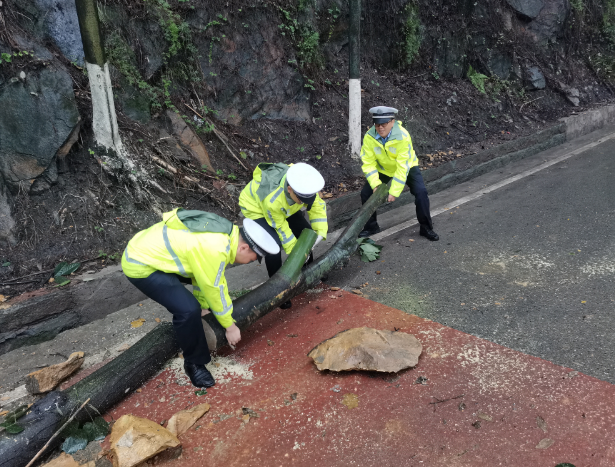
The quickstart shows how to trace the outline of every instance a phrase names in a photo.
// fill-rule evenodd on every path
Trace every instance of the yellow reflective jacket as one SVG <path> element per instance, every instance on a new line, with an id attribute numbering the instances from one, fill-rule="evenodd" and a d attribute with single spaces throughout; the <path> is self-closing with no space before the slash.
<path id="1" fill-rule="evenodd" d="M 180 275 L 192 279 L 193 293 L 202 308 L 211 310 L 221 325 L 226 329 L 234 323 L 232 316 L 233 305 L 228 293 L 228 288 L 224 273 L 226 265 L 234 262 L 239 242 L 239 229 L 229 221 L 209 213 L 190 211 L 184 213 L 198 213 L 209 216 L 217 226 L 214 233 L 203 231 L 207 226 L 198 227 L 193 220 L 181 220 L 177 213 L 180 208 L 164 214 L 162 221 L 138 233 L 130 240 L 122 257 L 122 268 L 127 277 L 134 278 L 146 278 L 156 270 Z"/>
<path id="2" fill-rule="evenodd" d="M 279 235 L 284 251 L 289 255 L 297 241 L 286 219 L 300 210 L 307 204 L 298 204 L 290 197 L 286 180 L 286 174 L 290 166 L 282 163 L 259 163 L 253 174 L 253 179 L 242 191 L 239 198 L 239 205 L 245 217 L 255 220 L 264 217 L 269 225 L 273 227 Z M 326 204 L 317 194 L 312 208 L 308 213 L 311 228 L 326 240 L 328 228 Z"/>
<path id="3" fill-rule="evenodd" d="M 393 178 L 389 192 L 392 196 L 399 197 L 405 185 L 408 173 L 411 167 L 418 166 L 418 160 L 414 151 L 411 138 L 407 130 L 403 128 L 401 121 L 395 121 L 388 140 L 384 146 L 377 139 L 378 135 L 374 126 L 365 134 L 361 150 L 362 170 L 373 190 L 381 184 L 378 174 L 378 171 Z"/>

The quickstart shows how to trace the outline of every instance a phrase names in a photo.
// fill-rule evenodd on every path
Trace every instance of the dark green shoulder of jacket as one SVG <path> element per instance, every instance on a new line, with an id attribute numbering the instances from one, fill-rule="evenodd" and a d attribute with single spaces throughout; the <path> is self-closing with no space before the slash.
<path id="1" fill-rule="evenodd" d="M 233 223 L 230 221 L 216 214 L 197 210 L 185 210 L 181 208 L 177 210 L 177 216 L 186 227 L 192 232 L 224 233 L 230 235 L 233 229 Z"/>
<path id="2" fill-rule="evenodd" d="M 288 165 L 281 163 L 261 163 L 257 166 L 262 170 L 260 185 L 256 192 L 261 201 L 265 199 L 270 193 L 278 188 L 283 178 L 286 174 L 289 168 Z"/>

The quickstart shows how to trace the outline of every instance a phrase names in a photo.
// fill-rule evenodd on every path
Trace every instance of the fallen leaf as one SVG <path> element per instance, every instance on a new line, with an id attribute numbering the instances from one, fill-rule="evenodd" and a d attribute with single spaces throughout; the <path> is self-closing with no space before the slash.
<path id="1" fill-rule="evenodd" d="M 267 340 L 267 344 L 270 346 L 273 346 L 275 343 L 271 340 Z"/>
<path id="2" fill-rule="evenodd" d="M 359 399 L 358 395 L 351 393 L 347 393 L 349 394 L 345 394 L 341 403 L 348 407 L 348 409 L 352 409 L 358 407 Z"/>
<path id="3" fill-rule="evenodd" d="M 155 322 L 160 323 L 161 321 L 161 319 L 159 318 L 155 318 Z"/>
<path id="4" fill-rule="evenodd" d="M 338 291 L 342 288 L 338 287 L 331 287 L 330 290 L 333 291 Z"/>
<path id="5" fill-rule="evenodd" d="M 4 295 L 0 295 L 0 302 L 5 302 L 7 300 Z"/>
<path id="6" fill-rule="evenodd" d="M 131 328 L 138 328 L 142 326 L 145 322 L 145 319 L 141 318 L 139 318 L 131 322 Z"/>
<path id="7" fill-rule="evenodd" d="M 477 416 L 481 419 L 487 421 L 491 421 L 494 419 L 489 415 L 485 413 L 479 412 L 478 411 Z"/>
<path id="8" fill-rule="evenodd" d="M 536 447 L 538 449 L 546 449 L 553 445 L 554 441 L 553 440 L 548 438 L 545 438 L 541 440 Z"/>
<path id="9" fill-rule="evenodd" d="M 353 289 L 351 292 L 357 295 L 362 295 L 363 293 L 358 289 Z"/>
<path id="10" fill-rule="evenodd" d="M 584 304 L 588 301 L 581 301 L 582 304 Z"/>
<path id="11" fill-rule="evenodd" d="M 142 389 L 137 389 L 136 391 L 137 393 L 141 393 L 142 391 Z"/>
<path id="12" fill-rule="evenodd" d="M 247 414 L 246 414 L 242 416 L 242 420 L 246 423 L 248 423 L 250 420 L 250 416 Z"/>
<path id="13" fill-rule="evenodd" d="M 5 415 L 8 414 L 8 411 L 1 411 L 0 413 L 0 417 Z"/>
<path id="14" fill-rule="evenodd" d="M 537 427 L 541 429 L 543 432 L 547 432 L 547 424 L 545 421 L 541 416 L 537 416 L 536 421 Z"/>
<path id="15" fill-rule="evenodd" d="M 379 275 L 381 274 L 381 271 L 376 271 L 376 274 Z"/>
<path id="16" fill-rule="evenodd" d="M 48 282 L 50 283 L 54 283 L 55 281 L 56 280 L 52 277 L 53 278 L 50 278 Z"/>
<path id="17" fill-rule="evenodd" d="M 129 344 L 126 344 L 122 345 L 119 349 L 118 347 L 118 351 L 122 352 L 128 350 L 131 346 Z"/>
<path id="18" fill-rule="evenodd" d="M 334 196 L 332 195 L 334 194 L 330 193 L 325 192 L 324 194 L 323 192 L 323 196 L 322 198 L 326 199 L 331 198 Z"/>

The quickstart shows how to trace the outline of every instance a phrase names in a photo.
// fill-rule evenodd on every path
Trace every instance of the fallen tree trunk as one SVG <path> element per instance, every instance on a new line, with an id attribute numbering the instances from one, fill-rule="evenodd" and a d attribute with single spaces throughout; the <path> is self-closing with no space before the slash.
<path id="1" fill-rule="evenodd" d="M 24 466 L 32 459 L 54 433 L 87 398 L 91 399 L 88 407 L 94 408 L 96 413 L 103 413 L 122 400 L 127 393 L 136 389 L 153 376 L 167 360 L 174 356 L 179 350 L 171 323 L 165 323 L 158 326 L 125 352 L 67 390 L 50 393 L 33 405 L 29 412 L 16 422 L 25 430 L 16 435 L 0 434 L 0 466 Z M 357 248 L 356 238 L 368 219 L 386 198 L 388 191 L 387 184 L 382 184 L 361 209 L 336 242 L 326 254 L 312 264 L 304 268 L 304 264 L 315 242 L 317 235 L 313 230 L 304 230 L 295 247 L 280 270 L 264 284 L 235 301 L 233 316 L 242 331 L 284 302 L 303 292 L 320 281 L 321 277 L 334 268 L 343 264 Z M 210 348 L 218 349 L 226 344 L 225 331 L 210 313 L 205 317 L 206 331 Z M 49 445 L 47 451 L 54 449 L 63 439 L 59 437 Z M 75 418 L 82 421 L 89 417 L 87 411 L 83 411 Z"/>
<path id="2" fill-rule="evenodd" d="M 317 284 L 323 276 L 334 268 L 343 264 L 357 249 L 356 239 L 370 217 L 385 200 L 388 194 L 388 185 L 383 183 L 362 207 L 331 248 L 320 258 L 309 266 L 302 268 L 304 262 L 310 252 L 316 237 L 315 231 L 304 230 L 292 252 L 289 256 L 280 270 L 266 282 L 233 302 L 234 309 L 233 316 L 239 328 L 243 330 L 248 327 L 257 320 L 283 303 Z M 205 318 L 206 333 L 210 349 L 218 349 L 226 344 L 225 331 L 210 313 Z"/>
<path id="3" fill-rule="evenodd" d="M 107 411 L 124 398 L 127 393 L 136 389 L 153 376 L 167 360 L 173 357 L 178 351 L 173 328 L 171 323 L 163 323 L 147 334 L 128 350 L 67 390 L 51 392 L 34 404 L 26 415 L 17 420 L 17 424 L 25 429 L 18 434 L 8 434 L 4 433 L 0 435 L 0 466 L 25 466 L 37 453 L 55 432 L 88 397 L 91 402 L 86 406 L 92 418 Z M 82 411 L 75 419 L 82 421 L 89 420 L 88 411 Z M 59 437 L 49 445 L 48 451 L 54 449 L 63 439 Z"/>

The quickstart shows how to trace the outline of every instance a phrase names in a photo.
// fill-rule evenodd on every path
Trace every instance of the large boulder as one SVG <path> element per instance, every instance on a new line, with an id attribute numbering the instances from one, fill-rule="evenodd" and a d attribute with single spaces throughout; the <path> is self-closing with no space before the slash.
<path id="1" fill-rule="evenodd" d="M 80 119 L 73 92 L 72 81 L 68 73 L 57 62 L 51 67 L 34 62 L 20 70 L 15 67 L 3 67 L 0 80 L 5 80 L 5 85 L 0 88 L 0 166 L 0 174 L 9 190 L 15 192 L 22 186 L 28 188 L 55 160 L 56 153 L 62 148 Z"/>
<path id="2" fill-rule="evenodd" d="M 212 12 L 198 11 L 188 20 L 193 32 L 193 39 L 199 51 L 201 68 L 211 92 L 207 102 L 219 112 L 218 116 L 238 125 L 243 120 L 261 118 L 306 121 L 311 117 L 310 96 L 303 77 L 294 63 L 289 63 L 289 57 L 293 57 L 292 46 L 289 40 L 280 34 L 278 13 L 272 14 L 271 8 L 256 7 L 244 12 L 234 14 L 232 27 L 226 27 L 226 22 L 212 16 Z M 211 21 L 218 21 L 222 25 L 208 26 Z"/>
<path id="3" fill-rule="evenodd" d="M 75 2 L 74 0 L 21 0 L 15 5 L 21 15 L 17 15 L 21 26 L 40 40 L 52 42 L 68 60 L 83 66 L 84 60 L 84 55 Z"/>
<path id="4" fill-rule="evenodd" d="M 544 7 L 545 1 L 543 0 L 505 0 L 515 11 L 521 15 L 526 17 L 532 19 L 536 18 Z"/>
<path id="5" fill-rule="evenodd" d="M 545 0 L 545 5 L 535 19 L 527 26 L 527 30 L 532 36 L 534 40 L 540 44 L 545 44 L 557 38 L 562 34 L 566 20 L 570 11 L 570 4 L 569 0 Z"/>

